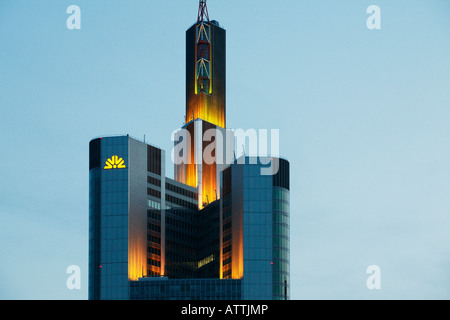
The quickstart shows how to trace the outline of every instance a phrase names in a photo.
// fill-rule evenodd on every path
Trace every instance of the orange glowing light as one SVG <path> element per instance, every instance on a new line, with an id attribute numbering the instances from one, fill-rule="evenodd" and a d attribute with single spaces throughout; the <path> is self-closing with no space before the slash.
<path id="1" fill-rule="evenodd" d="M 213 96 L 203 93 L 199 93 L 192 100 L 188 102 L 188 106 L 186 114 L 186 123 L 187 123 L 193 120 L 200 119 L 204 120 L 210 123 L 220 127 L 225 128 L 225 111 L 223 107 L 219 107 L 217 103 L 215 103 Z"/>

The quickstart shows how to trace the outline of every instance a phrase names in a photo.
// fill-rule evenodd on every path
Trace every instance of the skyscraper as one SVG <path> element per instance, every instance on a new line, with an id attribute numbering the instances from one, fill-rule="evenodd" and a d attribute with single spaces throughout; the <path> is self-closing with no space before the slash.
<path id="1" fill-rule="evenodd" d="M 201 0 L 196 23 L 186 31 L 186 122 L 175 136 L 174 143 L 175 178 L 166 177 L 166 158 L 165 151 L 129 136 L 101 137 L 90 141 L 89 152 L 89 299 L 289 299 L 289 161 L 275 157 L 235 157 L 233 131 L 226 128 L 225 108 L 225 31 L 217 21 L 210 21 L 206 1 Z"/>
<path id="2" fill-rule="evenodd" d="M 232 147 L 233 139 L 227 139 L 226 119 L 226 31 L 214 20 L 210 22 L 206 1 L 200 1 L 197 20 L 186 32 L 186 105 L 185 124 L 182 129 L 186 131 L 189 135 L 190 142 L 188 146 L 189 157 L 188 162 L 175 166 L 175 180 L 198 188 L 200 197 L 199 204 L 200 208 L 217 199 L 220 192 L 218 182 L 219 174 L 224 168 L 221 164 L 227 161 L 214 161 L 208 164 L 202 156 L 205 150 L 209 147 L 220 148 L 216 144 L 217 138 L 205 141 L 203 137 L 207 131 L 213 132 L 212 136 L 216 137 L 219 133 L 224 139 L 222 145 Z"/>
<path id="3" fill-rule="evenodd" d="M 273 299 L 287 299 L 289 295 L 289 203 L 290 197 L 289 164 L 287 160 L 281 158 L 277 172 L 273 175 L 261 174 L 265 161 L 246 157 L 244 161 L 234 163 L 222 172 L 222 193 L 221 204 L 222 232 L 221 245 L 222 249 L 221 264 L 221 278 L 242 279 L 242 299 L 254 299 L 258 300 Z"/>

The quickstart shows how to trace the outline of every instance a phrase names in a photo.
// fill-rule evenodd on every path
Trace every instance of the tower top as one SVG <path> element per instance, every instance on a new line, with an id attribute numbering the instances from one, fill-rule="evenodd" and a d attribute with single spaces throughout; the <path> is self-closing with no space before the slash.
<path id="1" fill-rule="evenodd" d="M 206 3 L 206 0 L 201 0 L 199 1 L 199 5 L 198 14 L 197 23 L 200 23 L 205 22 L 205 18 L 208 23 L 210 22 L 209 17 L 208 11 Z"/>

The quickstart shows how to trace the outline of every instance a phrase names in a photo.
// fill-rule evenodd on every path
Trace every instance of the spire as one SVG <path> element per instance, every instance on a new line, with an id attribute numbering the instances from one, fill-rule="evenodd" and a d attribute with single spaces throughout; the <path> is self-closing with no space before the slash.
<path id="1" fill-rule="evenodd" d="M 204 22 L 206 20 L 209 24 L 209 16 L 206 4 L 206 0 L 200 0 L 199 3 L 198 15 L 197 22 L 198 23 Z"/>

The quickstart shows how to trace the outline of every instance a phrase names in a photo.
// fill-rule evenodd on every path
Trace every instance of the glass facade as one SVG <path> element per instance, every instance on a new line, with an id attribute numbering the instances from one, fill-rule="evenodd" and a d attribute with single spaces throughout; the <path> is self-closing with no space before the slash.
<path id="1" fill-rule="evenodd" d="M 243 289 L 243 299 L 262 300 L 268 300 L 272 299 L 272 223 L 272 176 L 266 175 L 261 175 L 261 165 L 251 165 L 244 165 L 243 190 L 243 248 L 244 266 Z"/>
<path id="2" fill-rule="evenodd" d="M 222 277 L 228 279 L 242 279 L 242 299 L 262 300 L 281 299 L 289 299 L 289 163 L 285 160 L 280 161 L 280 167 L 275 175 L 264 175 L 265 161 L 251 161 L 256 159 L 246 157 L 243 162 L 238 160 L 223 172 L 221 177 L 222 191 L 221 209 L 222 225 Z"/>
<path id="3" fill-rule="evenodd" d="M 290 245 L 289 222 L 289 190 L 281 187 L 273 187 L 273 227 L 272 231 L 273 235 L 272 241 L 273 249 L 273 299 L 278 300 L 285 300 L 289 299 L 290 293 L 289 286 L 290 258 L 289 243 Z"/>
<path id="4" fill-rule="evenodd" d="M 99 283 L 101 266 L 100 263 L 100 213 L 100 200 L 101 190 L 100 186 L 101 176 L 101 169 L 97 167 L 90 170 L 89 175 L 89 286 L 88 295 L 89 299 L 100 299 Z"/>
<path id="5" fill-rule="evenodd" d="M 198 189 L 183 184 L 165 177 L 164 153 L 128 136 L 93 139 L 90 144 L 89 201 L 89 299 L 101 300 L 137 299 L 141 300 L 174 299 L 201 299 L 256 300 L 289 299 L 289 164 L 282 160 L 279 172 L 275 175 L 265 175 L 261 173 L 265 165 L 258 163 L 235 163 L 224 170 L 221 176 L 221 198 L 198 210 Z"/>
<path id="6" fill-rule="evenodd" d="M 130 282 L 130 299 L 133 300 L 241 300 L 241 280 L 205 279 L 176 279 L 176 280 L 164 278 L 150 278 Z"/>
<path id="7" fill-rule="evenodd" d="M 98 161 L 90 171 L 90 262 L 90 274 L 89 279 L 94 285 L 90 286 L 89 294 L 91 299 L 128 299 L 128 293 L 128 164 L 128 136 L 99 139 L 94 143 L 99 145 L 96 154 Z M 124 160 L 125 168 L 110 170 L 104 170 L 104 164 L 114 156 Z"/>
<path id="8" fill-rule="evenodd" d="M 116 300 L 129 298 L 129 280 L 136 280 L 144 276 L 155 266 L 160 267 L 161 244 L 154 246 L 153 238 L 149 237 L 148 211 L 152 209 L 149 201 L 151 197 L 148 193 L 149 182 L 148 175 L 152 172 L 160 172 L 164 170 L 161 161 L 163 155 L 161 151 L 142 142 L 127 136 L 117 136 L 93 139 L 90 144 L 90 198 L 89 285 L 89 299 L 102 300 L 112 299 Z M 161 240 L 161 230 L 155 235 Z"/>
<path id="9" fill-rule="evenodd" d="M 210 278 L 219 277 L 219 231 L 220 227 L 218 206 L 220 202 L 216 201 L 200 211 L 183 208 L 172 208 L 166 211 L 166 258 L 165 275 L 171 278 Z"/>

